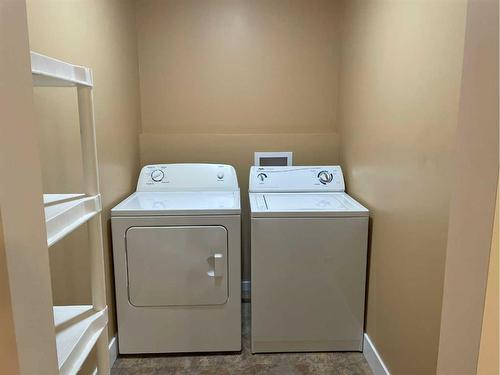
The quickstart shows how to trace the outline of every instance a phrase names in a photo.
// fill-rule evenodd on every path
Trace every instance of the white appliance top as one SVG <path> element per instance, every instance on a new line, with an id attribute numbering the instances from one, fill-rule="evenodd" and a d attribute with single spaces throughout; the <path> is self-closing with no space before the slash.
<path id="1" fill-rule="evenodd" d="M 196 191 L 232 191 L 239 190 L 235 169 L 231 165 L 215 164 L 189 164 L 163 164 L 147 165 L 143 167 L 140 173 L 137 188 L 138 192 Z"/>
<path id="2" fill-rule="evenodd" d="M 299 166 L 277 167 L 263 167 L 253 166 L 250 171 L 250 185 L 249 183 L 251 213 L 252 217 L 292 217 L 325 216 L 329 217 L 368 216 L 369 211 L 346 193 L 343 175 L 340 166 Z"/>
<path id="3" fill-rule="evenodd" d="M 123 216 L 149 216 L 172 215 L 204 215 L 227 214 L 240 214 L 240 195 L 239 191 L 204 191 L 194 192 L 138 192 L 134 193 L 111 210 L 112 217 Z"/>
<path id="4" fill-rule="evenodd" d="M 343 192 L 333 192 L 331 193 L 250 193 L 250 199 L 251 213 L 252 217 L 279 217 L 296 216 L 303 217 L 316 216 L 339 217 L 364 216 L 368 216 L 369 212 L 366 208 L 357 202 L 347 194 Z"/>
<path id="5" fill-rule="evenodd" d="M 172 215 L 203 215 L 226 214 L 237 214 L 241 213 L 240 202 L 240 194 L 235 170 L 231 165 L 209 164 L 158 164 L 144 166 L 140 173 L 136 192 L 123 201 L 111 210 L 111 215 L 115 217 L 120 216 L 149 216 Z"/>
<path id="6" fill-rule="evenodd" d="M 345 189 L 344 178 L 340 166 L 295 166 L 267 167 L 253 166 L 250 171 L 249 184 L 249 192 L 343 192 Z"/>

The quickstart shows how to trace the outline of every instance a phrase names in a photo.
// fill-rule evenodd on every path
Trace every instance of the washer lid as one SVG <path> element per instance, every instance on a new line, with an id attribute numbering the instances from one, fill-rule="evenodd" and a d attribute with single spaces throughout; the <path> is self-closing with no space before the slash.
<path id="1" fill-rule="evenodd" d="M 296 216 L 300 217 L 307 216 L 326 216 L 330 217 L 341 216 L 368 216 L 369 211 L 355 200 L 345 193 L 250 193 L 251 212 L 253 217 L 266 216 L 272 216 L 276 217 L 287 216 Z"/>
<path id="2" fill-rule="evenodd" d="M 240 198 L 239 191 L 200 191 L 198 192 L 138 192 L 134 193 L 111 210 L 111 216 L 149 216 L 172 215 L 207 215 L 230 214 L 240 214 Z"/>

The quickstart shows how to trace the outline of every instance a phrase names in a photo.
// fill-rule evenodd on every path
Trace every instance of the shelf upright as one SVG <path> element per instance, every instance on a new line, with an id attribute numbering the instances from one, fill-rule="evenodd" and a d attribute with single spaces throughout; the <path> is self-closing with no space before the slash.
<path id="1" fill-rule="evenodd" d="M 36 53 L 31 51 L 31 58 L 33 85 L 40 87 L 76 87 L 77 91 L 84 179 L 84 192 L 77 192 L 73 194 L 44 194 L 44 203 L 48 245 L 51 246 L 82 225 L 88 222 L 89 247 L 92 299 L 92 305 L 76 306 L 54 306 L 54 318 L 59 374 L 76 374 L 95 345 L 97 354 L 97 373 L 105 375 L 110 373 L 107 329 L 108 313 L 106 302 L 104 261 L 101 216 L 101 199 L 99 187 L 97 153 L 92 89 L 93 85 L 91 68 L 71 64 Z"/>

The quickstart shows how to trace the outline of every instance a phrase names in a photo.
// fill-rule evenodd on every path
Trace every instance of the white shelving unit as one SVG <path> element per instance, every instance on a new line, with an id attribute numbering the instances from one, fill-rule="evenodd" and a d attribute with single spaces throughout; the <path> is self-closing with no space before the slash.
<path id="1" fill-rule="evenodd" d="M 93 84 L 91 68 L 71 64 L 36 53 L 31 51 L 31 61 L 33 85 L 39 87 L 76 87 L 77 91 L 82 151 L 84 182 L 84 192 L 71 194 L 45 194 L 43 198 L 44 204 L 47 241 L 49 247 L 61 240 L 83 224 L 88 223 L 89 241 L 89 250 L 91 271 L 92 305 L 76 306 L 54 306 L 54 320 L 59 374 L 76 374 L 95 345 L 97 353 L 97 374 L 110 374 L 107 327 L 108 319 L 108 312 L 106 304 L 104 264 L 102 238 L 101 209 L 101 199 L 99 190 L 98 173 L 92 91 Z"/>
<path id="2" fill-rule="evenodd" d="M 41 86 L 50 87 L 67 87 L 82 86 L 91 87 L 93 86 L 91 69 L 86 67 L 71 64 L 33 52 L 31 52 L 31 61 L 33 81 L 34 86 L 41 87 Z"/>
<path id="3" fill-rule="evenodd" d="M 47 236 L 48 245 L 51 246 L 63 238 L 77 228 L 91 219 L 101 211 L 100 195 L 90 196 L 83 194 L 44 194 L 44 201 Z"/>
<path id="4" fill-rule="evenodd" d="M 58 365 L 61 373 L 70 374 L 76 373 L 80 368 L 88 354 L 106 327 L 107 321 L 107 310 L 96 311 L 91 305 L 83 305 L 79 306 L 54 306 L 54 319 L 55 323 Z"/>

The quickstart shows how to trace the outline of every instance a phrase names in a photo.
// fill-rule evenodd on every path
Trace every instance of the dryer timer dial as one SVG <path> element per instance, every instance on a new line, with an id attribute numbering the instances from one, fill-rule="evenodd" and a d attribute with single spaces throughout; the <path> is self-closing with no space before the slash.
<path id="1" fill-rule="evenodd" d="M 162 170 L 158 169 L 151 171 L 151 178 L 154 182 L 158 182 L 162 181 L 164 177 L 164 173 Z"/>

